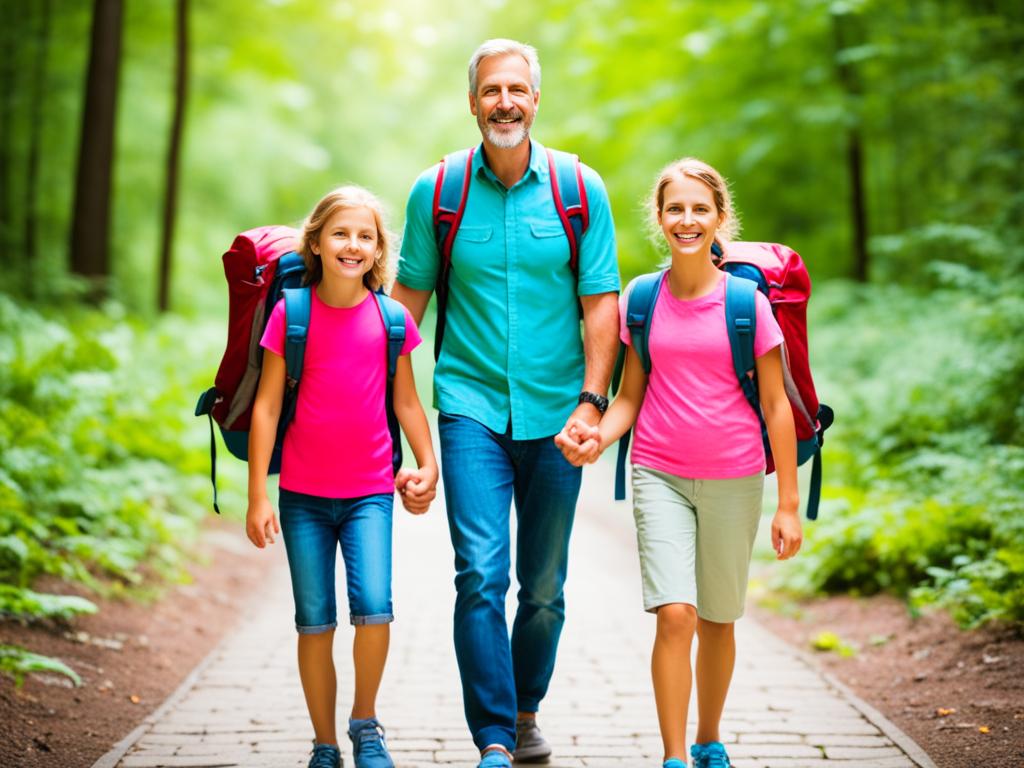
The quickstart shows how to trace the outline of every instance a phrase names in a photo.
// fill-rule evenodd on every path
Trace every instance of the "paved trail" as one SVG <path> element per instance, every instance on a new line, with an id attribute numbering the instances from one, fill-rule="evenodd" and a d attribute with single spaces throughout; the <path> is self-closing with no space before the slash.
<path id="1" fill-rule="evenodd" d="M 647 667 L 655 620 L 641 610 L 638 567 L 629 505 L 612 504 L 608 468 L 588 468 L 574 534 L 567 597 L 567 619 L 554 680 L 538 721 L 556 751 L 550 768 L 660 766 L 661 749 Z M 306 766 L 312 737 L 296 672 L 291 598 L 281 544 L 267 559 L 276 570 L 270 589 L 229 636 L 158 711 L 93 767 L 124 768 L 251 766 L 255 768 Z M 738 623 L 739 660 L 723 723 L 724 736 L 736 768 L 824 767 L 935 768 L 923 751 L 876 712 L 822 676 L 799 655 L 747 618 Z M 452 557 L 441 500 L 426 517 L 416 518 L 396 511 L 394 588 L 397 619 L 378 709 L 398 768 L 441 765 L 471 768 L 478 758 L 465 727 L 451 636 Z M 342 626 L 337 633 L 336 656 L 339 675 L 339 723 L 344 724 L 351 690 L 350 627 Z M 343 587 L 339 584 L 339 616 L 347 615 Z M 353 764 L 346 743 L 346 766 Z"/>

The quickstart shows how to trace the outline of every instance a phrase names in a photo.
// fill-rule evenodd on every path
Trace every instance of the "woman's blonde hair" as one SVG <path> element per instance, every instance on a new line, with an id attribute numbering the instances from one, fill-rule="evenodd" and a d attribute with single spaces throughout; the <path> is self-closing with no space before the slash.
<path id="1" fill-rule="evenodd" d="M 674 161 L 665 166 L 660 172 L 646 204 L 652 236 L 660 247 L 665 242 L 660 226 L 659 215 L 664 204 L 665 188 L 674 180 L 680 177 L 687 177 L 699 180 L 710 189 L 718 212 L 724 216 L 716 234 L 716 241 L 732 241 L 739 235 L 740 223 L 734 207 L 726 179 L 713 167 L 696 158 L 686 157 Z"/>
<path id="2" fill-rule="evenodd" d="M 364 276 L 364 283 L 369 290 L 388 289 L 393 279 L 393 268 L 391 257 L 393 236 L 385 227 L 383 206 L 377 197 L 367 189 L 354 185 L 347 185 L 335 189 L 325 195 L 316 205 L 303 224 L 299 251 L 304 260 L 306 268 L 305 284 L 312 284 L 320 281 L 323 275 L 322 264 L 319 256 L 312 251 L 312 244 L 318 242 L 323 228 L 329 219 L 339 210 L 355 208 L 368 208 L 373 215 L 377 232 L 378 250 L 373 266 Z"/>

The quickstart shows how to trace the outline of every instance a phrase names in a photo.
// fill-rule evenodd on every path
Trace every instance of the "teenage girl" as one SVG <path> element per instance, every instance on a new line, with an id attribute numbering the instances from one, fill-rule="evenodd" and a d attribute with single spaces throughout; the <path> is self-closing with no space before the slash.
<path id="1" fill-rule="evenodd" d="M 312 285 L 312 306 L 300 388 L 294 418 L 285 436 L 280 479 L 280 528 L 265 488 L 286 381 L 284 350 L 286 323 L 283 299 L 275 306 L 260 345 L 265 349 L 261 379 L 253 409 L 249 445 L 249 500 L 246 524 L 248 538 L 261 549 L 283 530 L 294 596 L 300 676 L 316 739 L 309 768 L 339 768 L 341 759 L 335 728 L 336 676 L 331 653 L 336 622 L 335 563 L 339 542 L 344 560 L 354 639 L 355 690 L 348 731 L 357 768 L 389 768 L 393 766 L 374 707 L 389 645 L 389 624 L 393 619 L 391 596 L 392 507 L 394 490 L 399 490 L 405 508 L 414 515 L 425 512 L 434 496 L 438 471 L 427 421 L 416 392 L 409 352 L 422 341 L 412 318 L 406 312 L 406 338 L 394 378 L 393 407 L 418 463 L 418 470 L 404 468 L 393 478 L 392 443 L 386 420 L 386 330 L 373 291 L 389 282 L 389 238 L 378 199 L 362 188 L 349 186 L 334 190 L 321 199 L 304 224 L 300 249 L 306 264 L 306 282 Z"/>
<path id="2" fill-rule="evenodd" d="M 690 650 L 695 632 L 698 638 L 696 669 L 698 729 L 690 754 L 695 768 L 723 768 L 730 764 L 719 734 L 720 721 L 735 662 L 734 622 L 742 615 L 752 548 L 761 513 L 765 458 L 758 418 L 745 398 L 734 373 L 725 317 L 726 275 L 715 266 L 710 248 L 717 238 L 724 242 L 735 235 L 737 224 L 726 182 L 713 167 L 688 157 L 670 164 L 660 173 L 649 203 L 654 226 L 670 249 L 671 263 L 650 321 L 651 374 L 647 377 L 635 349 L 628 348 L 621 391 L 597 427 L 575 423 L 555 439 L 572 464 L 592 462 L 636 422 L 632 462 L 632 484 L 645 609 L 656 614 L 657 628 L 652 657 L 652 677 L 664 753 L 664 768 L 683 768 L 686 763 L 686 726 L 692 679 Z M 776 466 L 779 504 L 771 525 L 772 544 L 779 560 L 795 556 L 801 545 L 794 424 L 782 377 L 782 335 L 765 296 L 757 292 L 754 352 L 761 405 Z M 627 346 L 632 342 L 625 322 L 629 285 L 620 303 L 620 338 Z"/>

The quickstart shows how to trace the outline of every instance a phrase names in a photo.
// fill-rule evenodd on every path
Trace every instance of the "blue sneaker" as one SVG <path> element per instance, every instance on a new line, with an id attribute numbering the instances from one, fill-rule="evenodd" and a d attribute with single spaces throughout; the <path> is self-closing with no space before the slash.
<path id="1" fill-rule="evenodd" d="M 662 768 L 686 768 L 686 762 L 682 759 L 674 757 L 664 761 Z"/>
<path id="2" fill-rule="evenodd" d="M 338 746 L 330 744 L 317 744 L 315 742 L 311 758 L 308 764 L 308 768 L 342 768 L 342 760 L 340 750 Z"/>
<path id="3" fill-rule="evenodd" d="M 353 744 L 353 755 L 356 768 L 394 768 L 394 763 L 388 752 L 385 741 L 385 730 L 376 718 L 358 720 L 350 719 L 348 734 Z"/>
<path id="4" fill-rule="evenodd" d="M 696 744 L 691 745 L 691 756 L 693 759 L 693 768 L 730 768 L 731 764 L 724 746 L 721 742 L 714 741 L 703 744 Z"/>
<path id="5" fill-rule="evenodd" d="M 495 744 L 487 746 L 482 753 L 478 768 L 512 768 L 512 755 L 507 749 L 500 745 Z"/>

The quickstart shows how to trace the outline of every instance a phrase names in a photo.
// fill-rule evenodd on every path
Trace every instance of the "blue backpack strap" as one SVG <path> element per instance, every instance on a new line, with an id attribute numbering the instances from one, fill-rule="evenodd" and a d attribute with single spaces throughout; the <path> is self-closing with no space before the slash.
<path id="1" fill-rule="evenodd" d="M 627 299 L 627 308 L 626 323 L 630 334 L 632 345 L 636 351 L 645 373 L 649 375 L 652 367 L 649 346 L 651 322 L 663 280 L 667 276 L 667 271 L 645 274 L 634 280 Z M 615 500 L 625 500 L 625 486 L 626 462 L 632 430 L 627 430 L 620 439 L 616 463 L 615 488 Z M 622 368 L 617 364 L 616 371 L 612 376 L 617 390 Z M 620 350 L 620 358 L 624 360 L 625 348 Z"/>
<path id="2" fill-rule="evenodd" d="M 385 325 L 387 337 L 387 376 L 389 383 L 394 379 L 397 363 L 406 339 L 406 321 L 405 310 L 399 302 L 380 292 L 374 292 Z"/>
<path id="3" fill-rule="evenodd" d="M 285 355 L 288 388 L 296 387 L 301 377 L 311 311 L 311 285 L 300 288 L 283 289 L 282 293 L 285 301 L 285 320 L 286 324 Z"/>
<path id="4" fill-rule="evenodd" d="M 282 441 L 285 432 L 294 417 L 297 400 L 299 382 L 301 378 L 311 311 L 311 285 L 299 288 L 288 288 L 281 291 L 285 302 L 285 321 L 286 325 L 285 342 L 286 384 L 283 407 L 278 425 L 278 442 Z"/>
<path id="5" fill-rule="evenodd" d="M 216 387 L 211 387 L 200 395 L 194 412 L 197 417 L 204 415 L 208 415 L 210 434 L 211 480 L 213 491 L 213 507 L 216 513 L 220 514 L 216 481 L 216 444 L 212 413 L 213 407 L 220 395 Z"/>
<path id="6" fill-rule="evenodd" d="M 755 297 L 757 285 L 750 280 L 727 274 L 725 308 L 727 329 L 734 369 L 739 384 L 749 404 L 760 417 L 760 403 L 754 373 L 755 369 L 754 341 L 756 333 L 756 320 Z"/>
<path id="7" fill-rule="evenodd" d="M 645 373 L 649 374 L 652 366 L 649 347 L 649 339 L 652 319 L 662 283 L 667 275 L 667 270 L 659 272 L 646 274 L 636 278 L 628 296 L 626 323 L 630 333 L 632 343 L 643 366 Z"/>
<path id="8" fill-rule="evenodd" d="M 555 206 L 569 243 L 570 253 L 569 267 L 574 275 L 579 275 L 579 253 L 583 237 L 589 225 L 589 209 L 585 185 L 583 180 L 581 164 L 576 155 L 546 148 L 549 167 L 549 175 Z"/>
<path id="9" fill-rule="evenodd" d="M 392 461 L 393 471 L 396 475 L 402 464 L 402 449 L 400 427 L 393 406 L 393 386 L 398 360 L 406 340 L 406 317 L 404 308 L 400 303 L 380 292 L 374 292 L 385 327 L 387 346 L 386 356 L 387 362 L 386 411 L 389 431 L 392 439 Z"/>
<path id="10" fill-rule="evenodd" d="M 821 453 L 824 439 L 824 433 L 832 424 L 834 420 L 834 413 L 832 407 L 821 403 L 817 415 L 818 427 L 816 436 L 817 448 L 812 461 L 812 470 L 809 488 L 806 515 L 808 519 L 813 520 L 817 519 L 821 493 L 822 479 L 822 457 Z"/>
<path id="11" fill-rule="evenodd" d="M 472 165 L 476 148 L 469 148 L 446 155 L 440 162 L 436 179 L 432 208 L 432 216 L 436 244 L 440 262 L 435 285 L 437 299 L 436 324 L 434 350 L 435 362 L 439 357 L 444 333 L 452 248 L 464 213 L 470 185 Z"/>

